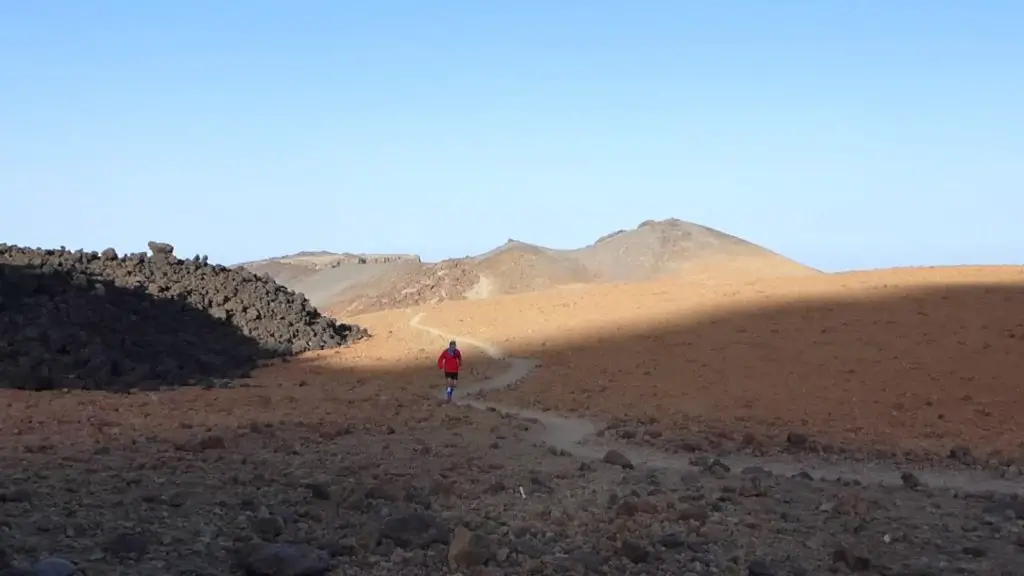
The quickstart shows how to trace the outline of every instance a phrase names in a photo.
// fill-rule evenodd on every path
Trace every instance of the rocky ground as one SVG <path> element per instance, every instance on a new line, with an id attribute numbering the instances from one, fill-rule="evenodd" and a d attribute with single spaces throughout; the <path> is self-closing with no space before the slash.
<path id="1" fill-rule="evenodd" d="M 0 390 L 0 576 L 189 575 L 239 574 L 273 576 L 446 574 L 771 575 L 851 573 L 887 575 L 1020 574 L 1024 565 L 1024 509 L 1019 462 L 951 443 L 933 427 L 904 429 L 947 444 L 941 459 L 888 449 L 869 454 L 807 417 L 749 430 L 728 411 L 684 429 L 655 414 L 672 406 L 648 403 L 652 413 L 611 418 L 567 452 L 563 441 L 593 424 L 557 415 L 554 400 L 596 401 L 601 395 L 537 395 L 535 388 L 550 367 L 515 358 L 491 359 L 467 338 L 458 337 L 468 353 L 461 395 L 487 377 L 520 385 L 491 395 L 501 401 L 529 391 L 549 402 L 525 416 L 438 402 L 435 357 L 448 334 L 397 310 L 374 319 L 374 337 L 351 346 L 305 353 L 233 378 L 199 380 L 200 386 L 118 387 L 119 395 L 93 390 Z M 184 290 L 161 273 L 133 276 L 137 290 L 52 265 L 45 282 L 4 281 L 4 306 L 18 304 L 17 322 L 83 320 L 76 326 L 95 330 L 95 322 L 75 316 L 84 304 L 127 331 L 132 324 L 110 309 L 162 308 L 161 293 L 175 290 L 177 302 L 206 299 L 202 290 Z M 223 321 L 261 348 L 276 342 L 302 348 L 305 333 L 346 341 L 350 331 L 311 312 L 301 298 L 275 288 L 257 288 L 253 275 L 240 274 L 235 308 Z M 301 312 L 262 323 L 243 294 L 279 294 L 280 309 Z M 173 261 L 156 245 L 160 270 L 186 270 L 230 283 L 220 270 Z M 136 258 L 59 252 L 57 262 L 78 258 L 133 270 Z M 113 338 L 109 327 L 93 334 L 107 356 L 130 352 L 131 340 Z M 71 351 L 37 330 L 14 350 Z M 173 329 L 144 342 L 152 359 Z M 995 420 L 953 420 L 962 435 L 982 439 L 966 426 Z M 1006 343 L 991 339 L 980 349 L 1003 354 Z M 485 316 L 434 315 L 443 320 L 476 320 Z M 115 301 L 105 292 L 122 288 L 131 291 Z M 1004 303 L 1015 293 L 989 290 Z M 599 348 L 593 361 L 622 347 Z M 478 322 L 481 329 L 501 328 L 498 322 Z M 884 469 L 895 483 L 869 471 Z M 46 303 L 38 313 L 24 305 Z M 3 367 L 19 366 L 8 354 Z M 1013 424 L 1008 411 L 997 422 Z M 740 332 L 731 324 L 721 337 Z M 641 372 L 630 382 L 649 382 Z"/>
<path id="2" fill-rule="evenodd" d="M 700 455 L 701 471 L 683 473 L 639 465 L 614 452 L 599 460 L 583 460 L 530 441 L 539 424 L 468 407 L 438 405 L 428 392 L 389 396 L 382 390 L 368 391 L 354 408 L 317 382 L 290 390 L 255 381 L 250 386 L 224 390 L 185 390 L 104 397 L 86 393 L 54 403 L 68 417 L 33 420 L 22 411 L 39 392 L 5 398 L 18 427 L 4 426 L 0 471 L 0 574 L 63 575 L 76 568 L 89 575 L 342 574 L 779 574 L 1018 574 L 1024 554 L 1024 502 L 1002 494 L 934 490 L 908 479 L 904 485 L 884 487 L 809 475 L 777 476 L 760 467 L 727 470 L 710 452 Z"/>

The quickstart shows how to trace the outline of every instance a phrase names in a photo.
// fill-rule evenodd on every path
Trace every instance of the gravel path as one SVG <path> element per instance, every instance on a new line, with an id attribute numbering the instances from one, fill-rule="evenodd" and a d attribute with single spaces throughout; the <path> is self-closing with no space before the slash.
<path id="1" fill-rule="evenodd" d="M 542 424 L 536 438 L 545 444 L 587 460 L 600 460 L 610 449 L 621 453 L 633 462 L 652 467 L 691 472 L 700 469 L 700 463 L 695 464 L 690 457 L 606 441 L 596 435 L 604 426 L 591 420 L 471 399 L 475 395 L 509 388 L 522 381 L 538 364 L 537 360 L 526 358 L 508 358 L 497 346 L 462 335 L 449 334 L 423 323 L 424 312 L 410 319 L 410 326 L 432 333 L 445 340 L 452 338 L 478 348 L 493 359 L 507 361 L 510 366 L 504 373 L 471 386 L 461 387 L 455 402 L 481 409 L 490 409 Z M 811 458 L 783 457 L 755 457 L 732 455 L 719 458 L 729 467 L 739 469 L 751 467 L 764 468 L 777 475 L 808 474 L 816 478 L 844 478 L 856 480 L 862 483 L 895 486 L 917 481 L 932 487 L 971 492 L 993 492 L 1013 495 L 1024 494 L 1024 482 L 999 478 L 989 471 L 967 470 L 914 470 L 912 480 L 905 475 L 909 472 L 883 464 L 828 462 Z"/>

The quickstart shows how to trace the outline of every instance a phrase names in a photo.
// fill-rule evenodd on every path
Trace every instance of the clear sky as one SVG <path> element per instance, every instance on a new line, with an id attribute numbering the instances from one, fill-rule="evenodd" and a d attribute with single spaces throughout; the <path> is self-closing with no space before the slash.
<path id="1" fill-rule="evenodd" d="M 354 1 L 42 0 L 4 3 L 0 15 L 0 242 L 140 251 L 148 240 L 170 241 L 181 255 L 204 253 L 224 264 L 302 250 L 415 252 L 430 260 L 482 252 L 512 238 L 557 247 L 575 247 L 648 219 L 675 217 L 719 228 L 825 270 L 918 264 L 1024 263 L 1024 3 L 1007 0 L 761 0 L 737 1 L 512 0 Z"/>

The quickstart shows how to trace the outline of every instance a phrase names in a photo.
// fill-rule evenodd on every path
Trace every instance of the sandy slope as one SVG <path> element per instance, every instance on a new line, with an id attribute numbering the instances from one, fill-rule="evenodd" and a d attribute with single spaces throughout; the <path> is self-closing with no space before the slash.
<path id="1" fill-rule="evenodd" d="M 586 246 L 574 249 L 554 249 L 511 239 L 504 244 L 483 254 L 435 263 L 420 262 L 418 258 L 406 255 L 376 255 L 363 257 L 317 253 L 302 254 L 244 264 L 251 270 L 270 274 L 289 288 L 303 293 L 319 308 L 332 310 L 341 317 L 453 300 L 479 299 L 544 290 L 560 286 L 596 283 L 643 281 L 665 276 L 684 276 L 691 279 L 727 276 L 731 278 L 775 277 L 817 274 L 815 270 L 738 237 L 694 223 L 669 219 L 643 222 L 635 228 L 609 234 Z"/>
<path id="2" fill-rule="evenodd" d="M 833 444 L 944 451 L 961 441 L 985 452 L 995 449 L 1016 454 L 1021 437 L 1017 425 L 1024 406 L 1024 267 L 963 267 L 889 270 L 783 279 L 700 282 L 670 280 L 624 285 L 594 285 L 469 302 L 455 302 L 421 309 L 431 326 L 494 342 L 513 354 L 538 358 L 542 366 L 516 390 L 498 393 L 493 400 L 642 423 L 664 437 L 683 438 L 698 429 L 714 428 L 724 441 L 779 443 L 794 428 Z M 369 326 L 405 333 L 409 314 L 395 312 L 362 318 Z"/>

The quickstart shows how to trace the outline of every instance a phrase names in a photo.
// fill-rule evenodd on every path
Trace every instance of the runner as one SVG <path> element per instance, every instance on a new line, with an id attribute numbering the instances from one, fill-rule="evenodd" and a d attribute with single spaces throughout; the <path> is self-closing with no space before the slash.
<path id="1" fill-rule="evenodd" d="M 437 364 L 439 369 L 444 370 L 446 381 L 446 402 L 451 402 L 458 379 L 459 371 L 462 364 L 462 356 L 453 339 L 449 344 L 448 348 L 444 350 L 438 358 Z"/>

